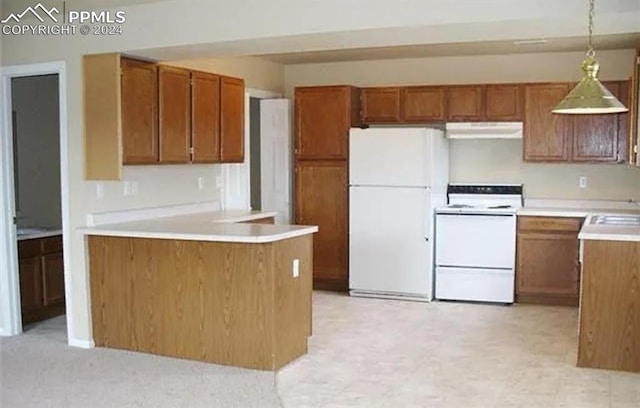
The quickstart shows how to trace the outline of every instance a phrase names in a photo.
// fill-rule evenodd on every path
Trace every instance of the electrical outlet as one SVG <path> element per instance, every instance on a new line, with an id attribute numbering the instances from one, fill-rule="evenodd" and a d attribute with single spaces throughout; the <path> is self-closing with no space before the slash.
<path id="1" fill-rule="evenodd" d="M 96 183 L 96 195 L 98 199 L 100 199 L 104 197 L 104 183 L 100 182 Z"/>
<path id="2" fill-rule="evenodd" d="M 295 279 L 296 278 L 299 276 L 299 259 L 294 259 L 292 263 L 292 275 Z"/>
<path id="3" fill-rule="evenodd" d="M 130 196 L 133 194 L 132 189 L 133 191 L 132 184 L 130 181 L 126 181 L 124 182 L 123 191 L 123 195 L 126 196 Z"/>
<path id="4" fill-rule="evenodd" d="M 582 189 L 587 188 L 588 181 L 586 176 L 580 176 L 579 179 L 579 187 Z"/>
<path id="5" fill-rule="evenodd" d="M 199 190 L 203 190 L 204 189 L 205 183 L 204 177 L 200 176 L 199 178 L 198 176 L 198 188 Z"/>

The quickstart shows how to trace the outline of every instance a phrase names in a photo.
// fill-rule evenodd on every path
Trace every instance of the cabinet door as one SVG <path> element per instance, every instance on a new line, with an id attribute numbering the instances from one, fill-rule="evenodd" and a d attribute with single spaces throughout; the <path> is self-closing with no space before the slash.
<path id="1" fill-rule="evenodd" d="M 150 63 L 122 58 L 121 63 L 121 98 L 122 122 L 123 164 L 141 164 L 158 162 L 158 138 L 157 121 L 158 117 L 157 70 L 156 66 Z"/>
<path id="2" fill-rule="evenodd" d="M 220 153 L 221 161 L 225 163 L 240 163 L 244 161 L 244 113 L 245 91 L 244 82 L 242 79 L 227 77 L 220 77 L 220 145 L 221 143 Z"/>
<path id="3" fill-rule="evenodd" d="M 64 276 L 63 254 L 61 253 L 43 254 L 42 259 L 43 295 L 44 305 L 47 306 L 62 304 L 64 303 L 65 295 Z"/>
<path id="4" fill-rule="evenodd" d="M 506 85 L 487 85 L 485 89 L 485 118 L 489 121 L 523 121 L 523 97 L 522 86 L 518 84 L 508 84 Z"/>
<path id="5" fill-rule="evenodd" d="M 159 66 L 159 129 L 160 163 L 188 163 L 190 159 L 191 117 L 190 72 L 186 70 L 163 66 Z"/>
<path id="6" fill-rule="evenodd" d="M 420 86 L 416 87 L 409 87 L 405 88 L 403 98 L 404 106 L 403 119 L 408 122 L 425 122 L 444 121 L 446 118 L 445 114 L 446 104 L 446 88 L 439 86 Z"/>
<path id="7" fill-rule="evenodd" d="M 451 86 L 447 87 L 447 117 L 449 121 L 478 121 L 483 120 L 483 92 L 484 86 L 480 85 L 474 85 L 470 86 Z"/>
<path id="8" fill-rule="evenodd" d="M 570 135 L 572 128 L 572 115 L 566 115 L 552 114 L 552 109 L 569 93 L 569 84 L 561 84 L 533 84 L 525 86 L 525 113 L 523 151 L 524 161 L 568 161 L 570 153 Z"/>
<path id="9" fill-rule="evenodd" d="M 297 159 L 346 159 L 348 148 L 348 135 L 353 117 L 353 104 L 358 102 L 352 100 L 355 96 L 353 88 L 345 86 L 329 86 L 325 87 L 309 87 L 295 88 L 295 124 L 296 128 L 295 151 Z"/>
<path id="10" fill-rule="evenodd" d="M 38 309 L 43 306 L 42 275 L 41 257 L 38 255 L 19 259 L 19 273 L 20 285 L 21 307 L 23 311 L 29 311 Z"/>
<path id="11" fill-rule="evenodd" d="M 217 75 L 197 72 L 192 72 L 192 87 L 191 98 L 192 146 L 193 150 L 192 161 L 198 163 L 214 163 L 220 161 L 220 80 Z"/>
<path id="12" fill-rule="evenodd" d="M 577 304 L 579 283 L 578 262 L 578 240 L 576 234 L 564 233 L 547 233 L 523 232 L 518 234 L 517 296 L 533 295 L 555 297 L 566 297 L 570 303 Z"/>
<path id="13" fill-rule="evenodd" d="M 378 88 L 364 88 L 361 90 L 362 94 L 362 114 L 364 123 L 398 123 L 401 119 L 401 88 L 395 87 L 382 87 Z"/>
<path id="14" fill-rule="evenodd" d="M 627 118 L 627 114 L 602 114 L 598 115 L 575 115 L 573 126 L 573 143 L 572 160 L 577 161 L 603 161 L 616 162 L 622 160 L 624 156 L 620 150 L 622 144 L 627 142 L 619 139 L 626 137 L 626 133 L 622 136 L 620 127 Z M 622 98 L 621 93 L 622 88 L 620 82 L 603 82 L 603 85 L 626 106 L 629 102 Z M 627 84 L 625 81 L 624 85 L 626 88 Z"/>
<path id="15" fill-rule="evenodd" d="M 338 282 L 345 290 L 348 284 L 347 273 L 347 203 L 348 199 L 347 182 L 347 163 L 343 161 L 299 161 L 296 166 L 295 178 L 296 204 L 295 220 L 297 224 L 314 225 L 319 226 L 319 232 L 314 235 L 313 244 L 314 258 L 314 279 Z"/>

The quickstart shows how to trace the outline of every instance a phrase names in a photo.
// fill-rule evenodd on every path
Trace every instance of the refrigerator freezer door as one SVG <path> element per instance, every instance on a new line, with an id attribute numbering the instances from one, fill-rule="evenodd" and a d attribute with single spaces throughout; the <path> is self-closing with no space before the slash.
<path id="1" fill-rule="evenodd" d="M 429 142 L 427 130 L 422 128 L 371 128 L 367 129 L 352 129 L 350 133 L 349 167 L 350 175 L 350 185 L 397 186 L 423 186 L 430 187 Z"/>
<path id="2" fill-rule="evenodd" d="M 377 187 L 350 187 L 350 207 L 349 226 L 350 230 L 349 249 L 349 268 L 350 290 L 356 291 L 414 296 L 431 299 L 432 268 L 432 243 L 431 236 L 432 214 L 429 188 Z"/>

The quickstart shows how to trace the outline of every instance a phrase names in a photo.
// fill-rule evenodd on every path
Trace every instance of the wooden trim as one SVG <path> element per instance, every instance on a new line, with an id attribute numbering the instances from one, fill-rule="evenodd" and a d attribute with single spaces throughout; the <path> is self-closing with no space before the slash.
<path id="1" fill-rule="evenodd" d="M 122 173 L 122 126 L 121 103 L 120 54 L 114 53 L 96 55 L 87 55 L 83 57 L 83 98 L 84 120 L 85 164 L 85 180 L 120 180 Z"/>

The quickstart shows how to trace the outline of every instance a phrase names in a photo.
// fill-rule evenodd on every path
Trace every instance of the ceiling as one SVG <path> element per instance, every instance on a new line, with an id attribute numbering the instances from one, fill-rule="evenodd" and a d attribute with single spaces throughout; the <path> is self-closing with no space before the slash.
<path id="1" fill-rule="evenodd" d="M 524 44 L 517 44 L 512 41 L 494 41 L 436 44 L 423 44 L 396 46 L 342 49 L 320 51 L 268 54 L 259 54 L 255 56 L 285 65 L 296 64 L 320 63 L 369 60 L 415 58 L 473 55 L 492 55 L 526 53 L 553 52 L 586 51 L 587 41 L 586 35 L 582 37 L 554 38 L 533 38 L 521 40 Z M 593 42 L 595 50 L 640 48 L 640 32 L 624 34 L 601 36 L 594 36 Z"/>

